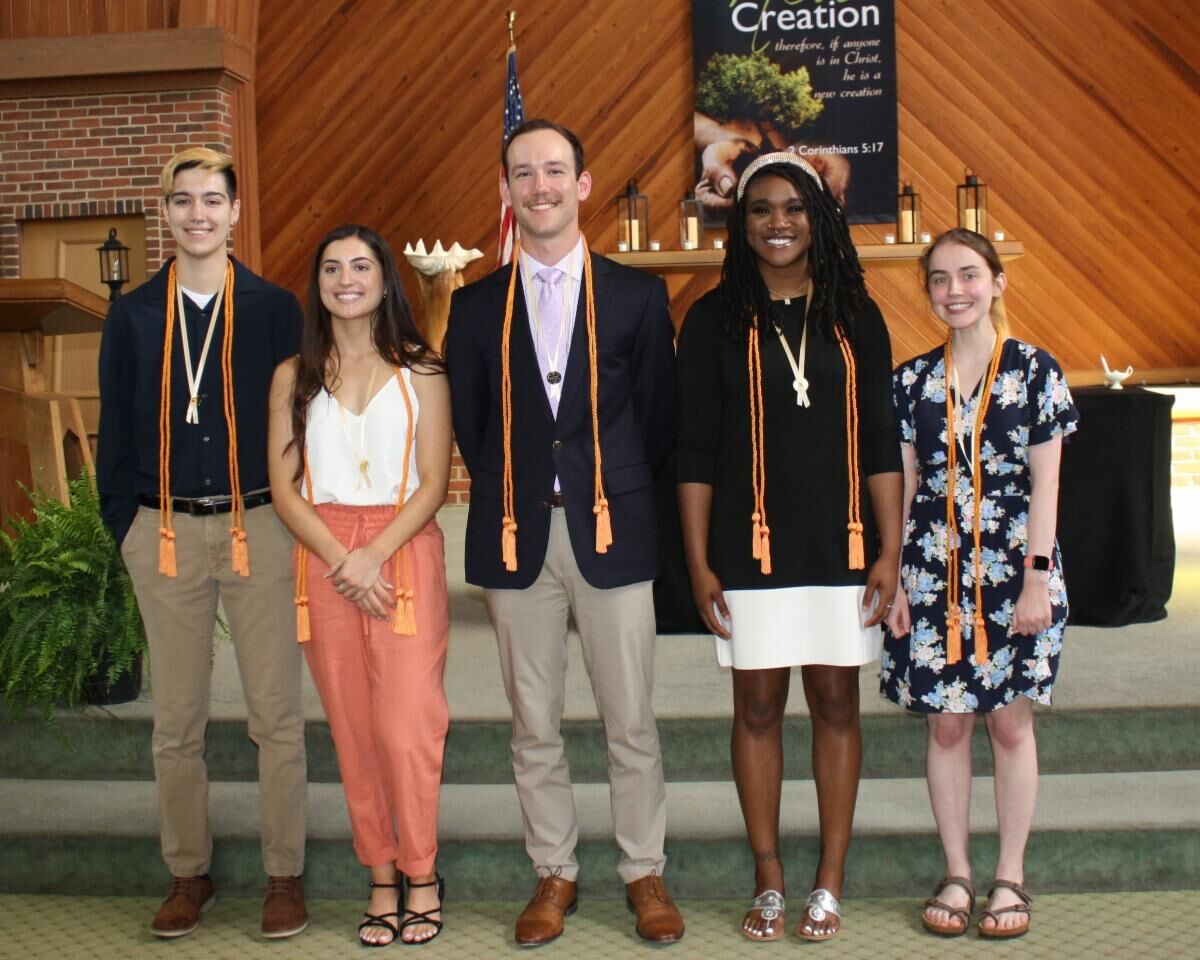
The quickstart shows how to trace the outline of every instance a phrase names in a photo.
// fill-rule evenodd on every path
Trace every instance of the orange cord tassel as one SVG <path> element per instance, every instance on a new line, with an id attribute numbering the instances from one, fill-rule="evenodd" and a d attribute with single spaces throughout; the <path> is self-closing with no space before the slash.
<path id="1" fill-rule="evenodd" d="M 296 635 L 298 643 L 305 643 L 311 639 L 310 619 L 308 606 L 309 606 L 308 596 L 303 596 L 296 599 Z"/>
<path id="2" fill-rule="evenodd" d="M 772 572 L 771 549 L 770 544 L 770 531 L 768 526 L 762 525 L 760 528 L 759 551 L 760 557 L 760 570 L 763 575 L 770 575 Z"/>
<path id="3" fill-rule="evenodd" d="M 512 518 L 506 516 L 502 522 L 502 558 L 505 568 L 509 572 L 517 571 L 516 537 L 517 524 Z"/>
<path id="4" fill-rule="evenodd" d="M 602 554 L 606 553 L 613 540 L 608 502 L 606 498 L 601 498 L 594 506 L 593 510 L 596 516 L 596 552 Z"/>
<path id="5" fill-rule="evenodd" d="M 169 577 L 177 577 L 177 570 L 174 531 L 160 528 L 159 559 L 158 572 Z"/>
<path id="6" fill-rule="evenodd" d="M 974 659 L 977 667 L 985 667 L 989 660 L 989 648 L 985 622 L 983 616 L 977 612 L 974 619 L 974 636 L 975 648 Z"/>
<path id="7" fill-rule="evenodd" d="M 761 559 L 761 533 L 760 514 L 756 511 L 752 516 L 752 555 L 753 559 L 757 560 Z"/>
<path id="8" fill-rule="evenodd" d="M 412 590 L 397 591 L 397 601 L 393 611 L 391 625 L 393 632 L 399 635 L 412 636 L 416 633 L 414 598 L 414 594 Z"/>
<path id="9" fill-rule="evenodd" d="M 947 623 L 947 665 L 957 664 L 962 658 L 962 643 L 960 615 L 958 609 L 954 608 L 948 612 Z"/>
<path id="10" fill-rule="evenodd" d="M 232 542 L 231 551 L 232 570 L 243 577 L 250 577 L 250 572 L 246 531 L 240 527 L 231 531 Z"/>
<path id="11" fill-rule="evenodd" d="M 849 528 L 849 540 L 848 544 L 849 556 L 849 569 L 860 570 L 865 568 L 865 557 L 863 535 L 863 525 L 859 523 L 850 523 Z"/>

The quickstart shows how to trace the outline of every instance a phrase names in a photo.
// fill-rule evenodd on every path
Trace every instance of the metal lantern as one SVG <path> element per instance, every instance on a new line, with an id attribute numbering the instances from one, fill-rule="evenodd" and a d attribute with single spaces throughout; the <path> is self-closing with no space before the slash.
<path id="1" fill-rule="evenodd" d="M 696 198 L 694 192 L 689 191 L 680 203 L 679 210 L 680 245 L 682 250 L 697 250 L 702 248 L 704 244 L 704 232 L 702 211 L 700 203 Z"/>
<path id="2" fill-rule="evenodd" d="M 975 232 L 984 236 L 988 236 L 987 187 L 968 167 L 965 171 L 965 182 L 957 187 L 958 226 Z"/>
<path id="3" fill-rule="evenodd" d="M 921 201 L 920 194 L 916 192 L 910 182 L 905 181 L 900 192 L 897 196 L 897 224 L 898 242 L 903 243 L 916 243 L 921 231 Z"/>
<path id="4" fill-rule="evenodd" d="M 120 297 L 120 289 L 130 278 L 128 258 L 130 249 L 118 240 L 116 228 L 110 228 L 106 242 L 98 248 L 101 281 L 110 287 L 109 301 L 113 302 Z"/>
<path id="5" fill-rule="evenodd" d="M 649 245 L 648 230 L 649 226 L 648 205 L 648 198 L 638 192 L 637 182 L 634 178 L 629 181 L 625 193 L 617 197 L 618 249 L 631 252 L 647 250 Z"/>

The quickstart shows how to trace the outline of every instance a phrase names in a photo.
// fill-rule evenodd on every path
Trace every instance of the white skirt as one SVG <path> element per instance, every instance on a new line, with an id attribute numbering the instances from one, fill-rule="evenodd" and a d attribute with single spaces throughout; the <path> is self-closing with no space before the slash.
<path id="1" fill-rule="evenodd" d="M 726 591 L 724 595 L 731 614 L 731 641 L 714 636 L 719 666 L 741 669 L 763 669 L 817 664 L 841 666 L 859 666 L 879 659 L 882 645 L 882 632 L 879 626 L 864 629 L 861 605 L 866 587 L 852 586 L 814 586 Z"/>

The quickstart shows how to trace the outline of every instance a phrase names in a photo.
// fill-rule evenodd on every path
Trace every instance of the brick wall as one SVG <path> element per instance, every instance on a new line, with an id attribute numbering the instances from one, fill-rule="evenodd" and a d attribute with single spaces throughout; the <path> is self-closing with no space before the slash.
<path id="1" fill-rule="evenodd" d="M 1172 430 L 1172 456 L 1171 481 L 1173 486 L 1182 487 L 1200 487 L 1200 421 L 1190 420 L 1181 420 L 1173 423 Z"/>
<path id="2" fill-rule="evenodd" d="M 159 175 L 163 164 L 179 149 L 200 144 L 230 153 L 232 138 L 232 95 L 216 89 L 117 94 L 71 95 L 0 100 L 0 277 L 19 277 L 19 225 L 24 220 L 146 213 L 146 272 L 155 272 L 171 251 L 169 228 L 158 214 L 160 207 Z"/>
<path id="3" fill-rule="evenodd" d="M 469 501 L 470 479 L 456 444 L 453 449 L 450 472 L 449 489 L 446 502 L 449 505 L 467 505 Z"/>

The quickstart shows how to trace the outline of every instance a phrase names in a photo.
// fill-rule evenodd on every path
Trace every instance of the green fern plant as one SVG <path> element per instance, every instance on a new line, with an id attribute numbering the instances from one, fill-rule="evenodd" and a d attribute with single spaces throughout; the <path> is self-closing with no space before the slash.
<path id="1" fill-rule="evenodd" d="M 28 711 L 38 714 L 53 728 L 58 729 L 54 709 L 59 705 L 77 706 L 83 702 L 85 681 L 106 663 L 105 687 L 133 666 L 146 649 L 145 634 L 131 582 L 113 538 L 102 521 L 95 483 L 87 474 L 69 482 L 69 504 L 41 492 L 31 493 L 35 519 L 8 517 L 6 530 L 0 528 L 0 675 L 7 719 L 18 719 Z"/>

